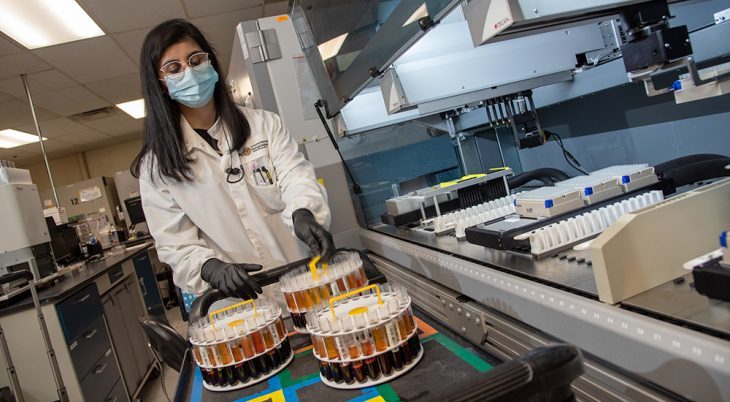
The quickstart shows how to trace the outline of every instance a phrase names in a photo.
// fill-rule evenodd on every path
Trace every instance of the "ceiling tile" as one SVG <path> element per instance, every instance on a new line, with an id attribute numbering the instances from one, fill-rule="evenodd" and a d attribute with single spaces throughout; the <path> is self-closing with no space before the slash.
<path id="1" fill-rule="evenodd" d="M 141 132 L 143 128 L 141 121 L 133 120 L 128 122 L 102 127 L 101 126 L 98 130 L 103 133 L 108 135 L 115 136 L 125 135 L 137 132 Z"/>
<path id="2" fill-rule="evenodd" d="M 128 31 L 145 27 L 152 27 L 168 19 L 185 17 L 183 8 L 179 0 L 128 0 L 120 1 L 98 0 L 82 0 L 85 10 L 92 15 L 94 20 L 101 26 L 106 33 L 114 33 Z"/>
<path id="3" fill-rule="evenodd" d="M 143 29 L 112 35 L 114 38 L 136 65 L 139 65 L 139 59 L 143 42 L 145 37 L 149 31 L 148 27 Z"/>
<path id="4" fill-rule="evenodd" d="M 38 95 L 33 97 L 34 103 L 62 116 L 68 116 L 79 113 L 104 107 L 109 106 L 108 102 L 100 98 L 87 89 L 81 86 L 77 86 L 59 91 L 54 91 Z"/>
<path id="5" fill-rule="evenodd" d="M 86 87 L 112 104 L 138 99 L 142 98 L 139 74 L 135 73 L 86 84 Z"/>
<path id="6" fill-rule="evenodd" d="M 15 78 L 22 74 L 28 74 L 46 70 L 50 70 L 53 67 L 47 63 L 28 51 L 24 52 L 0 57 L 0 79 Z"/>
<path id="7" fill-rule="evenodd" d="M 115 108 L 116 113 L 106 117 L 98 119 L 82 122 L 86 127 L 97 130 L 101 127 L 104 127 L 118 124 L 122 124 L 134 121 L 134 119 L 119 109 Z"/>
<path id="8" fill-rule="evenodd" d="M 50 138 L 57 139 L 60 137 L 67 136 L 77 132 L 88 131 L 87 127 L 67 118 L 57 118 L 48 120 L 39 122 L 42 133 L 45 138 Z M 17 127 L 18 130 L 31 133 L 35 133 L 36 132 L 34 124 Z"/>
<path id="9" fill-rule="evenodd" d="M 262 5 L 263 1 L 261 0 L 219 0 L 215 1 L 205 0 L 183 0 L 186 9 L 190 18 L 193 18 L 225 13 L 232 11 L 260 6 Z"/>
<path id="10" fill-rule="evenodd" d="M 72 135 L 68 135 L 58 138 L 58 140 L 68 143 L 78 145 L 87 145 L 110 139 L 111 137 L 94 130 L 90 130 L 86 129 L 88 130 L 76 132 Z"/>
<path id="11" fill-rule="evenodd" d="M 78 83 L 60 71 L 54 69 L 28 75 L 31 85 L 36 84 L 43 85 L 51 90 L 59 90 L 69 88 L 78 85 Z M 30 90 L 34 90 L 33 85 Z"/>
<path id="12" fill-rule="evenodd" d="M 10 40 L 0 35 L 0 57 L 21 52 L 25 50 L 21 47 L 20 47 L 15 44 Z"/>
<path id="13" fill-rule="evenodd" d="M 133 62 L 109 36 L 103 36 L 40 49 L 35 51 L 40 57 L 52 64 L 59 70 L 81 83 L 87 83 L 131 73 L 137 70 Z"/>
<path id="14" fill-rule="evenodd" d="M 289 5 L 288 1 L 283 1 L 275 3 L 269 3 L 265 4 L 264 9 L 264 16 L 274 16 L 288 14 L 289 10 Z"/>
<path id="15" fill-rule="evenodd" d="M 13 100 L 1 103 L 0 104 L 0 130 L 3 129 L 17 127 L 25 125 L 33 124 L 32 115 L 28 103 L 20 100 Z M 48 111 L 43 108 L 38 106 L 36 101 L 36 114 L 40 122 L 41 121 L 59 117 L 57 115 Z"/>
<path id="16" fill-rule="evenodd" d="M 49 153 L 69 149 L 75 147 L 75 145 L 58 141 L 53 139 L 49 139 L 44 141 L 45 152 Z M 41 149 L 40 145 L 36 141 L 36 143 L 27 144 L 16 148 L 21 151 L 28 152 L 36 152 L 41 153 Z"/>
<path id="17" fill-rule="evenodd" d="M 208 40 L 215 49 L 218 54 L 231 53 L 236 26 L 243 21 L 256 19 L 261 17 L 261 7 L 257 7 L 253 9 L 244 9 L 222 14 L 199 18 L 191 20 L 205 35 Z"/>
<path id="18" fill-rule="evenodd" d="M 0 159 L 12 161 L 16 162 L 25 158 L 34 156 L 35 154 L 24 152 L 16 148 L 6 149 L 0 148 Z"/>
<path id="19" fill-rule="evenodd" d="M 62 73 L 56 70 L 48 70 L 43 72 L 31 74 L 28 75 L 30 91 L 32 96 L 52 91 L 71 87 L 79 84 L 74 81 Z M 0 81 L 0 92 L 6 93 L 21 99 L 26 99 L 26 92 L 20 77 L 13 77 Z"/>

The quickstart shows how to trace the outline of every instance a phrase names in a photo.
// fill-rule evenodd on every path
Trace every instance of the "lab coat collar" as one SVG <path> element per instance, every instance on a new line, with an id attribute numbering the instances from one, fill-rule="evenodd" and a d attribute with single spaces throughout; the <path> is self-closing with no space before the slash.
<path id="1" fill-rule="evenodd" d="M 188 154 L 192 152 L 195 147 L 214 156 L 219 156 L 219 155 L 192 127 L 181 114 L 181 129 Z M 221 136 L 225 135 L 225 130 L 222 130 L 223 124 L 219 116 L 208 131 L 214 139 L 218 140 L 219 149 L 222 149 L 221 145 L 225 143 L 225 139 Z"/>

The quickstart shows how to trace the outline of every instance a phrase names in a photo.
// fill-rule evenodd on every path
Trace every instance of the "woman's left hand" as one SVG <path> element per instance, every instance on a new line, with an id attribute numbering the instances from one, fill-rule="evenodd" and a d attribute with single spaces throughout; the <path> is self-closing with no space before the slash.
<path id="1" fill-rule="evenodd" d="M 318 223 L 311 212 L 305 209 L 297 209 L 292 215 L 293 225 L 294 231 L 297 237 L 308 245 L 314 255 L 320 255 L 323 261 L 327 261 L 331 258 L 335 251 L 335 246 L 332 236 L 323 226 Z"/>

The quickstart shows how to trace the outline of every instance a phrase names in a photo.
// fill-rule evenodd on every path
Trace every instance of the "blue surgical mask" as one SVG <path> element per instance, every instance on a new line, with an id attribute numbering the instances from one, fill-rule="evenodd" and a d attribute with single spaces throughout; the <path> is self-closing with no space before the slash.
<path id="1" fill-rule="evenodd" d="M 169 77 L 165 77 L 166 82 L 169 95 L 172 99 L 188 107 L 197 108 L 204 106 L 211 100 L 215 89 L 215 85 L 218 81 L 219 77 L 212 64 L 208 63 L 204 66 L 202 65 L 195 68 L 188 67 L 184 72 L 183 78 L 179 80 L 175 80 Z"/>

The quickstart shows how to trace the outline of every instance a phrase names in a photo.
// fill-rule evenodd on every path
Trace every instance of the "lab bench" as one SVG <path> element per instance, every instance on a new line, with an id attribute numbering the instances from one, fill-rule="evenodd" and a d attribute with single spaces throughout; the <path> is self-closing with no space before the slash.
<path id="1" fill-rule="evenodd" d="M 414 312 L 424 353 L 421 361 L 410 371 L 386 383 L 357 390 L 341 390 L 328 387 L 320 379 L 319 365 L 313 354 L 309 335 L 290 332 L 289 337 L 295 355 L 293 360 L 284 370 L 264 381 L 243 389 L 225 392 L 214 392 L 204 389 L 201 373 L 188 351 L 185 357 L 174 401 L 208 402 L 227 401 L 287 401 L 291 400 L 310 401 L 357 401 L 380 400 L 386 401 L 411 400 L 426 400 L 446 390 L 458 390 L 460 386 L 488 371 L 499 362 L 467 342 L 461 337 L 416 308 Z M 291 329 L 291 321 L 286 324 Z"/>
<path id="2" fill-rule="evenodd" d="M 155 370 L 153 358 L 138 320 L 145 314 L 159 313 L 162 305 L 155 282 L 150 283 L 149 278 L 155 279 L 149 250 L 154 244 L 150 241 L 128 248 L 120 254 L 108 255 L 100 260 L 88 263 L 85 269 L 75 271 L 38 294 L 53 347 L 70 400 L 75 401 L 127 401 L 136 399 L 143 385 Z M 14 297 L 0 308 L 0 318 L 25 397 L 32 400 L 56 400 L 56 388 L 30 295 Z M 8 381 L 5 373 L 0 379 L 6 385 Z"/>

